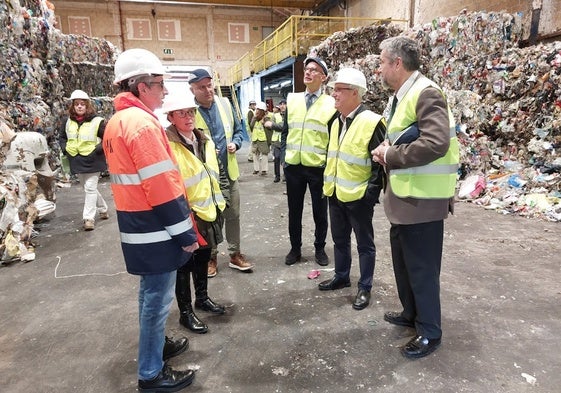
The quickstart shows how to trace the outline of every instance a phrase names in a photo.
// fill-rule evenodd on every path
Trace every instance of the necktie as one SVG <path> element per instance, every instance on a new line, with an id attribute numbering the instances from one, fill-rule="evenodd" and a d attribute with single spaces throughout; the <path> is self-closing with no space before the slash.
<path id="1" fill-rule="evenodd" d="M 388 124 L 391 120 L 391 118 L 392 118 L 396 108 L 398 101 L 397 97 L 395 94 L 392 101 L 392 103 L 388 119 Z"/>
<path id="2" fill-rule="evenodd" d="M 315 94 L 306 93 L 306 108 L 309 109 L 311 105 L 315 102 L 315 98 L 316 98 Z"/>

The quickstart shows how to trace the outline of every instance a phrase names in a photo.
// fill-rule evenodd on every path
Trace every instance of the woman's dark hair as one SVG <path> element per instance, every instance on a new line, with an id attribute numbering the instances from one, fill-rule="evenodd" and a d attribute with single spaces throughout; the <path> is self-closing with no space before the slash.
<path id="1" fill-rule="evenodd" d="M 86 112 L 84 116 L 87 118 L 92 116 L 95 115 L 96 111 L 92 104 L 91 100 L 80 99 L 86 103 Z M 74 108 L 74 102 L 77 100 L 71 100 L 71 101 L 68 108 L 69 117 L 73 119 L 77 117 L 78 116 Z"/>

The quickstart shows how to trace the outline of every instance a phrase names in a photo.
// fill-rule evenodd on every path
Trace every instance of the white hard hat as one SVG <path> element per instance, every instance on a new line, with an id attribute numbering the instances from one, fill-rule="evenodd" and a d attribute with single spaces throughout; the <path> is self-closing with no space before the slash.
<path id="1" fill-rule="evenodd" d="M 79 99 L 88 100 L 90 99 L 87 93 L 81 90 L 75 90 L 71 93 L 70 100 Z"/>
<path id="2" fill-rule="evenodd" d="M 367 88 L 367 84 L 365 75 L 359 70 L 354 68 L 342 68 L 337 72 L 337 76 L 336 80 L 329 82 L 328 86 L 332 88 L 338 83 L 351 85 L 352 86 L 358 88 L 359 92 L 361 96 L 366 92 Z"/>
<path id="3" fill-rule="evenodd" d="M 114 69 L 115 77 L 114 84 L 118 84 L 120 82 L 133 77 L 143 75 L 161 75 L 165 78 L 169 78 L 171 75 L 167 74 L 161 62 L 155 54 L 147 50 L 138 48 L 123 51 L 118 57 L 115 63 Z"/>
<path id="4" fill-rule="evenodd" d="M 184 95 L 169 95 L 165 97 L 162 107 L 163 114 L 167 114 L 174 111 L 183 109 L 196 108 L 199 106 L 196 104 L 194 95 L 190 94 L 186 94 Z"/>
<path id="5" fill-rule="evenodd" d="M 260 101 L 256 103 L 256 109 L 260 109 L 266 111 L 267 111 L 267 106 L 265 102 Z"/>

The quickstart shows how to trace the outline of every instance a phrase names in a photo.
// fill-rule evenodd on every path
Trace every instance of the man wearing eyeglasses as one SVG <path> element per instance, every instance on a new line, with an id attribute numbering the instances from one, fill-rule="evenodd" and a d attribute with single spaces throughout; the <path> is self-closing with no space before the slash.
<path id="1" fill-rule="evenodd" d="M 309 57 L 304 60 L 304 74 L 303 81 L 306 86 L 305 92 L 295 93 L 290 93 L 287 98 L 286 120 L 281 135 L 281 148 L 284 159 L 284 171 L 287 189 L 289 221 L 289 233 L 291 248 L 285 259 L 285 264 L 292 265 L 301 260 L 302 234 L 302 216 L 306 189 L 309 188 L 312 201 L 312 209 L 315 226 L 315 238 L 314 243 L 316 263 L 322 266 L 328 265 L 329 261 L 328 257 L 324 250 L 328 227 L 327 210 L 327 199 L 323 197 L 322 191 L 324 170 L 326 163 L 330 124 L 334 120 L 336 111 L 333 98 L 326 94 L 322 94 L 322 85 L 327 79 L 328 70 L 324 61 L 316 57 Z"/>
<path id="2" fill-rule="evenodd" d="M 337 74 L 337 79 L 327 85 L 333 88 L 332 95 L 335 100 L 335 106 L 338 111 L 338 119 L 331 125 L 328 155 L 322 192 L 329 198 L 329 214 L 334 245 L 334 257 L 335 273 L 333 277 L 320 283 L 319 290 L 338 290 L 351 286 L 350 275 L 352 259 L 351 250 L 351 233 L 354 231 L 357 247 L 360 277 L 357 284 L 358 290 L 352 306 L 355 310 L 364 310 L 370 302 L 376 255 L 373 223 L 374 205 L 379 202 L 379 195 L 382 189 L 384 176 L 383 166 L 371 160 L 370 152 L 384 141 L 385 133 L 385 120 L 379 115 L 367 109 L 361 100 L 367 90 L 366 76 L 359 70 L 354 68 L 341 68 Z"/>
<path id="3" fill-rule="evenodd" d="M 195 95 L 195 100 L 199 107 L 195 119 L 197 128 L 202 129 L 207 135 L 211 137 L 218 151 L 218 158 L 228 174 L 230 185 L 230 204 L 224 209 L 225 230 L 230 258 L 229 267 L 245 272 L 250 272 L 254 265 L 246 260 L 245 255 L 241 253 L 240 236 L 240 199 L 238 179 L 239 171 L 236 155 L 236 151 L 241 148 L 243 139 L 243 130 L 240 122 L 227 98 L 215 96 L 213 79 L 206 69 L 197 69 L 192 71 L 193 77 L 189 81 L 191 92 Z M 208 277 L 214 277 L 217 273 L 217 249 L 213 248 L 208 268 Z"/>
<path id="4" fill-rule="evenodd" d="M 154 112 L 162 103 L 167 91 L 164 85 L 165 71 L 159 59 L 152 53 L 143 49 L 130 49 L 120 54 L 115 63 L 115 84 L 121 90 L 114 100 L 116 112 L 106 126 L 103 141 L 103 146 L 111 178 L 111 185 L 117 213 L 122 248 L 127 271 L 140 277 L 138 300 L 139 310 L 138 392 L 176 392 L 191 384 L 194 378 L 194 370 L 176 371 L 165 363 L 169 358 L 179 355 L 188 348 L 187 338 L 175 341 L 165 337 L 165 325 L 173 301 L 177 269 L 184 265 L 199 247 L 197 236 L 184 193 L 182 179 L 165 133 Z"/>

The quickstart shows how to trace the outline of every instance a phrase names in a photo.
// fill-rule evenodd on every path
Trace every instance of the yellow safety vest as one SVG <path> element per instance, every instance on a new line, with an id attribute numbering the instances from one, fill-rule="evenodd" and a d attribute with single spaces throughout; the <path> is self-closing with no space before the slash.
<path id="1" fill-rule="evenodd" d="M 256 121 L 254 124 L 252 131 L 252 139 L 251 137 L 252 142 L 261 141 L 267 141 L 267 138 L 263 124 L 261 121 Z"/>
<path id="2" fill-rule="evenodd" d="M 366 193 L 368 182 L 372 173 L 372 168 L 371 154 L 368 149 L 369 144 L 376 126 L 380 121 L 384 121 L 382 117 L 369 110 L 365 110 L 357 115 L 343 137 L 342 144 L 339 143 L 339 120 L 332 123 L 331 131 L 324 177 L 323 193 L 327 196 L 332 196 L 335 190 L 338 199 L 343 202 L 349 202 L 361 199 Z"/>
<path id="3" fill-rule="evenodd" d="M 199 218 L 208 222 L 212 222 L 216 220 L 217 214 L 216 208 L 224 211 L 226 204 L 224 198 L 221 192 L 218 180 L 219 176 L 219 167 L 214 144 L 209 138 L 205 145 L 205 164 L 192 153 L 192 152 L 179 142 L 170 141 L 170 146 L 176 158 L 177 162 L 183 181 L 189 205 Z"/>
<path id="4" fill-rule="evenodd" d="M 389 180 L 393 193 L 397 196 L 403 198 L 408 197 L 422 199 L 441 199 L 453 197 L 455 192 L 459 159 L 459 146 L 456 134 L 454 118 L 449 107 L 448 108 L 450 145 L 446 155 L 426 165 L 401 169 L 391 169 L 389 173 Z M 421 92 L 429 86 L 436 88 L 445 96 L 440 87 L 422 75 L 413 85 L 399 103 L 388 127 L 387 131 L 388 139 L 392 144 L 401 132 L 417 121 L 416 106 Z"/>
<path id="5" fill-rule="evenodd" d="M 273 130 L 272 138 L 272 142 L 280 142 L 281 138 L 281 132 L 279 131 Z M 282 114 L 277 112 L 273 114 L 273 118 L 275 123 L 279 124 L 283 122 Z"/>
<path id="6" fill-rule="evenodd" d="M 322 94 L 310 108 L 306 110 L 305 93 L 290 93 L 287 98 L 288 112 L 287 123 L 288 121 L 288 133 L 286 143 L 285 163 L 295 165 L 300 164 L 310 167 L 325 167 L 329 138 L 327 123 L 336 111 L 334 107 L 334 99 L 328 95 Z"/>
<path id="7" fill-rule="evenodd" d="M 93 152 L 98 144 L 101 143 L 101 139 L 97 136 L 99 127 L 104 118 L 97 116 L 87 122 L 82 123 L 79 127 L 77 122 L 71 119 L 67 119 L 65 130 L 67 137 L 66 152 L 74 157 L 78 154 L 85 156 L 87 156 Z"/>
<path id="8" fill-rule="evenodd" d="M 234 121 L 231 105 L 227 98 L 223 97 L 219 97 L 215 95 L 214 98 L 214 102 L 217 106 L 221 119 L 226 137 L 226 145 L 231 142 L 233 137 Z M 228 161 L 227 164 L 228 176 L 233 182 L 239 178 L 239 169 L 235 152 L 233 153 L 227 152 L 227 157 Z M 212 135 L 207 124 L 198 110 L 195 119 L 196 123 L 196 127 L 204 130 L 205 134 L 212 139 Z"/>

